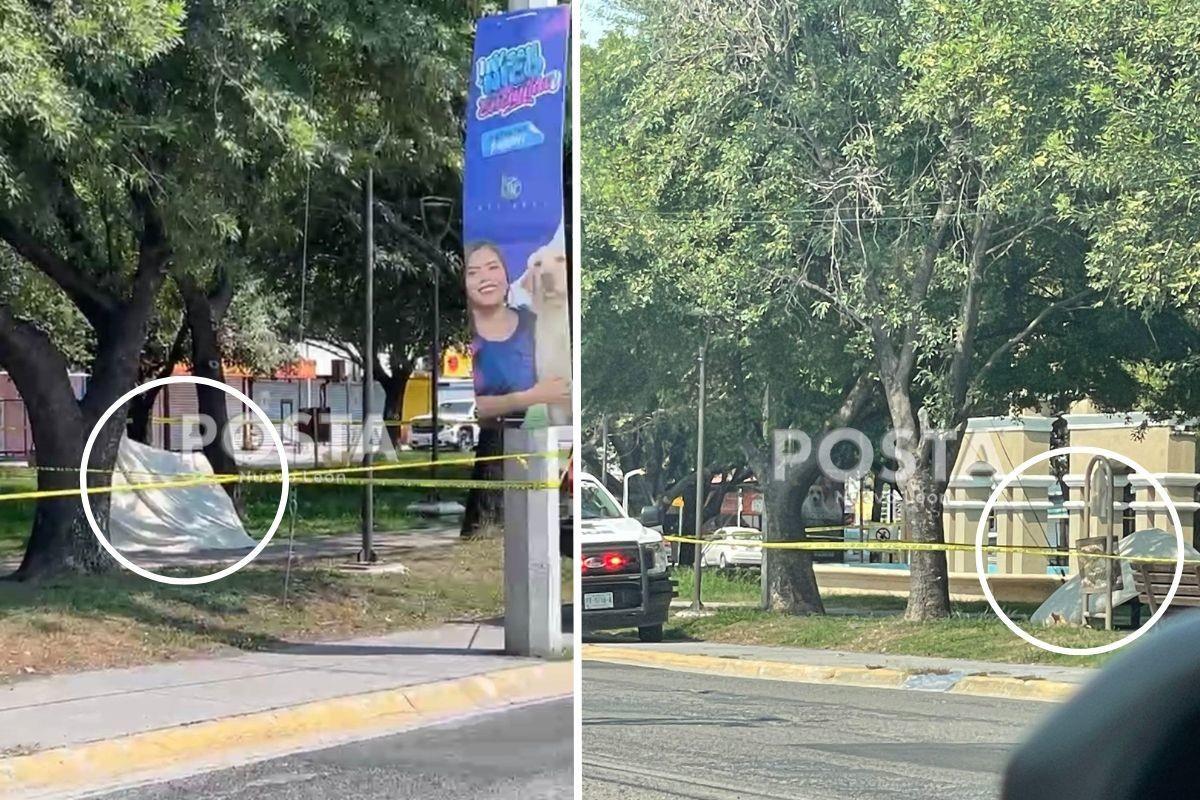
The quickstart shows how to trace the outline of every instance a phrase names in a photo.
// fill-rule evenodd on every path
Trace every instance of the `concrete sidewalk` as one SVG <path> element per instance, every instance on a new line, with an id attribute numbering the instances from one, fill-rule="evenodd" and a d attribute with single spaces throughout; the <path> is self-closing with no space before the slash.
<path id="1" fill-rule="evenodd" d="M 464 624 L 349 641 L 292 645 L 275 652 L 247 652 L 233 656 L 64 675 L 0 685 L 0 753 L 41 750 L 338 697 L 468 676 L 535 661 L 504 656 L 502 627 Z"/>
<path id="2" fill-rule="evenodd" d="M 377 735 L 516 704 L 569 696 L 573 686 L 571 661 L 551 662 L 503 656 L 503 628 L 474 622 L 350 641 L 285 645 L 273 651 L 139 667 L 62 675 L 0 686 L 0 797 L 58 797 L 136 782 L 150 775 L 175 774 L 265 758 L 330 742 Z"/>
<path id="3" fill-rule="evenodd" d="M 1064 701 L 1096 673 L 1095 669 L 1039 665 L 1026 665 L 984 661 L 771 646 L 761 646 L 696 642 L 672 642 L 653 644 L 629 643 L 601 643 L 584 645 L 582 655 L 587 660 L 745 677 L 815 683 L 840 683 L 850 685 L 1048 701 Z"/>

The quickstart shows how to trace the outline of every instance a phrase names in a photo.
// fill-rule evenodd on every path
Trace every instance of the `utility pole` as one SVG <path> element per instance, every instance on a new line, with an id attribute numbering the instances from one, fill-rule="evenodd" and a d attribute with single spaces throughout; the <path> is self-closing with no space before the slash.
<path id="1" fill-rule="evenodd" d="M 432 337 L 430 353 L 430 392 L 432 433 L 431 468 L 430 473 L 431 477 L 436 477 L 436 463 L 438 459 L 440 431 L 439 424 L 438 388 L 440 369 L 440 270 L 436 264 L 433 271 L 434 279 L 434 294 L 432 312 Z M 434 491 L 435 505 L 438 497 L 436 487 Z"/>
<path id="2" fill-rule="evenodd" d="M 373 470 L 369 468 L 373 462 L 370 439 L 370 419 L 372 412 L 373 369 L 375 355 L 374 338 L 373 281 L 375 256 L 374 235 L 373 167 L 368 165 L 364 189 L 364 221 L 366 245 L 364 277 L 365 295 L 365 318 L 366 322 L 362 360 L 363 369 L 362 384 L 362 426 L 363 466 L 368 467 L 362 497 L 361 520 L 362 548 L 358 556 L 358 561 L 365 564 L 374 563 L 377 559 L 373 546 Z"/>
<path id="3" fill-rule="evenodd" d="M 440 287 L 441 265 L 435 262 L 433 266 L 433 298 L 431 328 L 432 338 L 430 346 L 430 396 L 432 432 L 430 477 L 436 479 L 440 434 L 438 389 L 442 356 L 440 345 Z M 441 251 L 444 238 L 449 229 L 453 214 L 453 201 L 449 198 L 434 196 L 421 197 L 420 205 L 423 234 L 426 240 L 433 238 L 437 251 Z M 439 495 L 435 487 L 431 493 L 434 513 L 440 513 Z"/>
<path id="4" fill-rule="evenodd" d="M 704 502 L 704 428 L 706 383 L 705 376 L 705 363 L 709 336 L 706 329 L 704 341 L 700 348 L 698 361 L 699 367 L 697 446 L 695 494 L 695 520 L 693 566 L 693 598 L 691 610 L 698 613 L 704 609 L 701 600 L 701 573 L 702 553 L 701 532 Z"/>
<path id="5" fill-rule="evenodd" d="M 758 482 L 762 504 L 762 511 L 759 522 L 762 534 L 762 543 L 767 544 L 769 533 L 769 500 L 777 490 L 773 487 L 774 475 L 774 438 L 770 423 L 770 388 L 768 383 L 764 390 L 763 415 L 763 430 L 767 443 L 767 475 L 758 476 Z M 765 545 L 760 550 L 760 603 L 762 610 L 771 610 L 770 592 L 769 549 Z"/>
<path id="6" fill-rule="evenodd" d="M 601 483 L 607 486 L 608 464 L 608 428 L 607 415 L 602 415 L 601 424 L 601 462 L 602 466 L 601 475 Z"/>

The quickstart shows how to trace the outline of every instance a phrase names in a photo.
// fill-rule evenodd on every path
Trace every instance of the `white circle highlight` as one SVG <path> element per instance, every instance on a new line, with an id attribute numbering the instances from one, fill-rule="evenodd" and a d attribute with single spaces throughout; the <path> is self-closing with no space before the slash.
<path id="1" fill-rule="evenodd" d="M 1184 540 L 1182 524 L 1176 508 L 1164 486 L 1145 469 L 1131 459 L 1109 450 L 1088 446 L 1067 446 L 1038 454 L 1024 461 L 1004 477 L 992 492 L 982 510 L 975 541 L 975 556 L 977 575 L 987 602 L 1003 623 L 1015 634 L 1029 643 L 1046 651 L 1069 656 L 1096 655 L 1114 651 L 1136 640 L 1162 618 L 1179 587 L 1184 563 Z M 1166 598 L 1146 624 L 1121 639 L 1105 645 L 1083 648 L 1065 647 L 1042 641 L 1017 625 L 1005 614 L 996 601 L 988 585 L 983 553 L 983 547 L 987 530 L 987 521 L 998 498 L 1013 480 L 1033 464 L 1061 455 L 1069 455 L 1073 453 L 1103 456 L 1124 464 L 1149 483 L 1163 500 L 1176 532 L 1178 547 L 1178 555 L 1174 577 Z"/>
<path id="2" fill-rule="evenodd" d="M 246 395 L 229 385 L 207 378 L 191 376 L 171 376 L 153 380 L 134 388 L 115 401 L 101 416 L 90 432 L 83 451 L 80 467 L 80 490 L 84 512 L 93 533 L 108 553 L 125 568 L 149 580 L 168 585 L 199 585 L 216 581 L 235 573 L 255 559 L 268 544 L 280 525 L 285 514 L 289 490 L 288 463 L 281 437 L 265 412 Z M 210 575 L 187 577 L 165 576 L 145 569 L 131 562 L 114 547 L 100 529 L 94 517 L 90 502 L 87 480 L 87 469 L 93 447 L 100 431 L 115 412 L 133 398 L 149 389 L 172 384 L 200 384 L 220 389 L 233 396 L 251 409 L 270 433 L 274 445 L 280 457 L 282 481 L 281 495 L 276 515 L 268 531 L 253 550 L 235 564 Z"/>

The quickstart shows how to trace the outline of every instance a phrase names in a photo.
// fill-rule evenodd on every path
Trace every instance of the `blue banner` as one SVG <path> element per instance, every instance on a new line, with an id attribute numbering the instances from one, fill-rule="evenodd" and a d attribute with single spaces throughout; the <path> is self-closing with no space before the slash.
<path id="1" fill-rule="evenodd" d="M 563 142 L 570 19 L 570 7 L 559 6 L 486 17 L 478 21 L 469 93 L 464 168 L 465 285 L 472 326 L 472 352 L 477 405 L 481 417 L 519 419 L 528 427 L 570 423 L 570 340 L 563 196 Z"/>

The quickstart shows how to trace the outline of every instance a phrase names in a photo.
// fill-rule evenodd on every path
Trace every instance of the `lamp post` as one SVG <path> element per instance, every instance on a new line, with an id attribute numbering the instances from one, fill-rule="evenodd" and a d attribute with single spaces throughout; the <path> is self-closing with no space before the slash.
<path id="1" fill-rule="evenodd" d="M 622 481 L 623 485 L 622 505 L 627 517 L 629 514 L 629 507 L 628 503 L 629 497 L 629 485 L 630 479 L 636 476 L 645 474 L 647 470 L 639 468 L 624 474 Z"/>
<path id="2" fill-rule="evenodd" d="M 362 426 L 363 466 L 368 467 L 362 495 L 361 518 L 362 547 L 358 557 L 359 563 L 370 564 L 378 560 L 373 548 L 373 470 L 369 468 L 373 462 L 370 441 L 370 422 L 373 384 L 374 344 L 373 282 L 375 257 L 374 246 L 374 214 L 373 167 L 368 166 L 364 187 L 365 266 L 364 273 L 365 301 L 365 332 L 362 359 L 363 370 L 362 387 Z M 315 439 L 319 438 L 319 419 L 314 429 Z"/>
<path id="3" fill-rule="evenodd" d="M 706 326 L 705 336 L 699 351 L 697 446 L 695 494 L 695 538 L 693 558 L 693 598 L 691 610 L 697 614 L 703 610 L 701 599 L 702 529 L 704 498 L 704 435 L 706 382 L 705 377 L 705 364 L 709 340 L 709 333 Z"/>
<path id="4" fill-rule="evenodd" d="M 432 337 L 430 349 L 430 392 L 432 433 L 431 444 L 431 461 L 437 464 L 439 447 L 439 425 L 438 390 L 441 357 L 440 344 L 440 266 L 434 263 L 433 274 L 433 301 L 431 327 Z M 450 227 L 453 205 L 453 200 L 438 196 L 423 196 L 420 201 L 421 220 L 424 235 L 427 240 L 432 238 L 433 242 L 440 252 L 443 240 Z M 431 474 L 435 474 L 436 466 L 431 469 Z M 435 232 L 431 238 L 431 231 Z"/>

